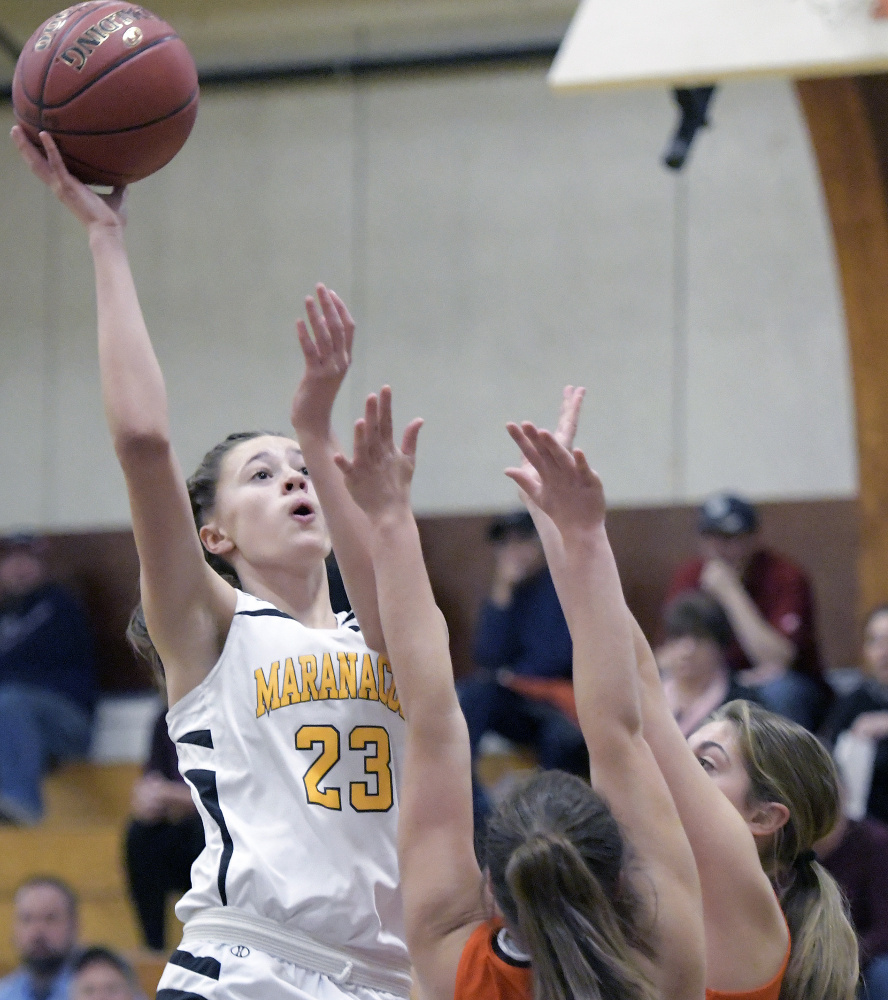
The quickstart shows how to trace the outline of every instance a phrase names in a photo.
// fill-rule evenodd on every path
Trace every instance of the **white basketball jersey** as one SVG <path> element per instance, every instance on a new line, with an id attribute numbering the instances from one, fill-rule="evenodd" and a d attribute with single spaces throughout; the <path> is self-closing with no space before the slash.
<path id="1" fill-rule="evenodd" d="M 329 945 L 356 951 L 373 962 L 407 963 L 396 853 L 397 781 L 402 763 L 405 726 L 390 668 L 384 656 L 368 650 L 352 614 L 339 614 L 337 629 L 309 629 L 266 602 L 239 592 L 236 611 L 221 657 L 204 681 L 168 711 L 168 731 L 177 748 L 180 771 L 190 786 L 205 827 L 207 845 L 192 868 L 192 887 L 175 909 L 182 922 L 206 907 L 229 906 L 267 919 Z"/>

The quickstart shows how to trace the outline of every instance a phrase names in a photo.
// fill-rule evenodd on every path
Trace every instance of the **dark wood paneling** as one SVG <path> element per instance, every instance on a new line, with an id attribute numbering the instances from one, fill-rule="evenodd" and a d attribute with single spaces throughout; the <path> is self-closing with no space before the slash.
<path id="1" fill-rule="evenodd" d="M 86 603 L 95 634 L 101 687 L 106 693 L 145 690 L 153 685 L 150 668 L 135 656 L 126 642 L 125 631 L 133 608 L 138 600 L 138 561 L 131 531 L 113 531 L 92 533 L 48 535 L 48 564 L 52 576 L 70 586 Z"/>
<path id="2" fill-rule="evenodd" d="M 858 645 L 856 567 L 858 543 L 857 504 L 852 500 L 825 500 L 761 504 L 762 541 L 791 556 L 811 573 L 816 591 L 820 637 L 826 663 L 834 667 L 855 663 Z M 54 576 L 72 586 L 86 601 L 96 632 L 103 690 L 117 692 L 142 690 L 151 686 L 150 671 L 134 657 L 124 639 L 127 621 L 138 596 L 138 564 L 131 532 L 123 531 L 49 536 L 49 561 Z M 459 677 L 473 669 L 471 652 L 473 624 L 488 587 L 492 569 L 492 551 L 486 539 L 489 516 L 421 517 L 420 534 L 435 595 L 448 623 L 455 672 Z M 608 529 L 620 569 L 628 602 L 649 637 L 656 633 L 659 613 L 671 574 L 678 564 L 696 551 L 695 508 L 688 507 L 614 509 L 608 516 Z"/>
<path id="3" fill-rule="evenodd" d="M 856 662 L 858 648 L 857 593 L 858 514 L 855 500 L 819 500 L 760 504 L 762 542 L 792 557 L 810 573 L 816 594 L 819 631 L 825 664 L 842 667 Z M 608 531 L 619 566 L 627 601 L 648 636 L 656 635 L 659 614 L 674 567 L 696 552 L 696 508 L 688 506 L 614 509 L 608 514 Z M 486 541 L 487 517 L 424 518 L 420 525 L 428 568 L 437 599 L 448 621 L 455 672 L 459 677 L 472 669 L 471 648 L 472 625 L 486 593 L 492 569 L 492 552 Z"/>

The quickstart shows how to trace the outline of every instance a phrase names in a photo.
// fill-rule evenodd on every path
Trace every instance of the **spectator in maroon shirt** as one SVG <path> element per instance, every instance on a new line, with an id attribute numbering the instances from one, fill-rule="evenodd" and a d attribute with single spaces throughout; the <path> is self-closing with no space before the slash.
<path id="1" fill-rule="evenodd" d="M 823 677 L 816 643 L 812 588 L 804 571 L 784 556 L 759 545 L 758 516 L 753 504 L 733 494 L 718 494 L 707 499 L 700 510 L 698 524 L 700 556 L 680 566 L 670 583 L 667 600 L 689 589 L 701 589 L 720 603 L 730 622 L 736 640 L 727 651 L 726 658 L 742 685 L 756 689 L 763 705 L 790 718 L 812 730 L 820 725 L 830 701 L 830 690 Z"/>
<path id="2" fill-rule="evenodd" d="M 851 820 L 843 815 L 832 832 L 815 846 L 820 861 L 836 879 L 848 899 L 852 920 L 859 939 L 860 961 L 868 1000 L 888 1000 L 888 826 L 874 819 Z"/>

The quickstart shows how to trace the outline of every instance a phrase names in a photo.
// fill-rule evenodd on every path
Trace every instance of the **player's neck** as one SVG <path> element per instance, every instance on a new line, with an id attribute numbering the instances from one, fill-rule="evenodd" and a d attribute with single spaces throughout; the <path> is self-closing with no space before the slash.
<path id="1" fill-rule="evenodd" d="M 291 571 L 280 570 L 248 571 L 241 574 L 243 589 L 257 598 L 267 601 L 309 628 L 335 628 L 335 618 L 331 606 L 325 565 L 322 563 L 303 574 L 295 574 Z"/>

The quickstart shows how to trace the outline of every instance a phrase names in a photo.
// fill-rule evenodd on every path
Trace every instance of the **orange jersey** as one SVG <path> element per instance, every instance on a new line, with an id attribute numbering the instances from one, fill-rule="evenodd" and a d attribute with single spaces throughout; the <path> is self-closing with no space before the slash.
<path id="1" fill-rule="evenodd" d="M 497 936 L 503 924 L 499 921 L 490 920 L 478 926 L 467 942 L 461 955 L 456 978 L 455 1000 L 529 1000 L 533 995 L 533 977 L 529 962 L 521 962 L 506 955 L 498 945 Z"/>
<path id="2" fill-rule="evenodd" d="M 770 982 L 758 988 L 752 990 L 735 992 L 706 989 L 706 1000 L 778 1000 L 787 966 L 790 958 L 791 942 L 790 942 L 781 968 Z"/>

